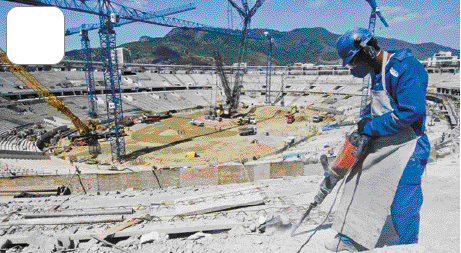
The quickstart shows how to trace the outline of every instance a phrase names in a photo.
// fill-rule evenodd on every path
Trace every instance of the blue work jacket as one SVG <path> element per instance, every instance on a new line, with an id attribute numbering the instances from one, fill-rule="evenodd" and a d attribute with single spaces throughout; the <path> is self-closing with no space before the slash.
<path id="1" fill-rule="evenodd" d="M 428 75 L 424 67 L 412 54 L 410 49 L 402 49 L 395 51 L 388 51 L 395 54 L 390 58 L 385 70 L 386 74 L 385 77 L 386 89 L 389 95 L 394 102 L 393 111 L 389 112 L 377 117 L 368 122 L 364 128 L 364 133 L 371 136 L 385 136 L 397 134 L 410 126 L 419 137 L 414 154 L 411 158 L 428 159 L 430 151 L 430 144 L 426 134 L 424 134 L 426 117 L 426 95 L 428 83 Z M 372 74 L 372 90 L 383 90 L 381 73 L 376 75 Z M 371 118 L 369 111 L 363 118 Z"/>

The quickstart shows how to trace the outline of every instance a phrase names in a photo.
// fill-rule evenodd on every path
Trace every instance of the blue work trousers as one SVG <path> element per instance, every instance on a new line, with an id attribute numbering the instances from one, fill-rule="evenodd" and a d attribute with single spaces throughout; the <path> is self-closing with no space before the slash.
<path id="1" fill-rule="evenodd" d="M 401 179 L 400 180 L 393 203 L 391 207 L 391 215 L 394 228 L 399 238 L 399 244 L 411 244 L 418 243 L 418 239 L 420 218 L 420 210 L 423 202 L 423 198 L 421 186 L 421 178 L 427 163 L 427 159 L 411 158 L 406 166 Z"/>

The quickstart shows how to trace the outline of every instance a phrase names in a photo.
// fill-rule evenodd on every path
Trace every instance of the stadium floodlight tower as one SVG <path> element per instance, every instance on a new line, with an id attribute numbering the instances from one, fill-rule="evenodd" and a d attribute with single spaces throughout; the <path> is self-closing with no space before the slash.
<path id="1" fill-rule="evenodd" d="M 376 20 L 376 16 L 378 16 L 383 24 L 386 26 L 384 27 L 390 27 L 381 13 L 377 5 L 375 0 L 366 0 L 369 4 L 371 8 L 371 12 L 369 20 L 369 25 L 368 29 L 374 34 L 375 32 Z M 364 116 L 366 112 L 366 108 L 368 103 L 369 92 L 370 86 L 370 79 L 371 79 L 370 75 L 368 75 L 363 79 L 362 88 L 362 92 L 360 110 L 360 117 Z"/>
<path id="2" fill-rule="evenodd" d="M 272 75 L 271 64 L 272 66 L 271 60 L 273 45 L 273 39 L 267 30 L 266 32 L 265 30 L 264 35 L 267 39 L 268 43 L 267 44 L 267 49 L 266 66 L 267 64 L 266 71 L 266 102 L 265 100 L 266 105 L 271 105 L 271 93 L 270 95 L 271 87 L 271 73 Z"/>

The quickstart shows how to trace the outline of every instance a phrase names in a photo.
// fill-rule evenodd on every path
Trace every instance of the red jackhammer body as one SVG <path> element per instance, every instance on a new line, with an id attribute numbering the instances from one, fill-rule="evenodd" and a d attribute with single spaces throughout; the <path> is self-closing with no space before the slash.
<path id="1" fill-rule="evenodd" d="M 336 185 L 349 171 L 357 162 L 359 159 L 366 151 L 371 138 L 368 136 L 358 134 L 356 131 L 346 137 L 346 141 L 341 148 L 335 161 L 331 167 L 327 170 L 326 170 L 324 175 L 325 177 L 320 186 L 320 189 L 314 199 L 314 202 L 310 204 L 309 208 L 308 208 L 292 231 L 291 235 L 293 236 L 294 233 L 313 208 L 322 203 L 326 196 L 333 190 Z"/>

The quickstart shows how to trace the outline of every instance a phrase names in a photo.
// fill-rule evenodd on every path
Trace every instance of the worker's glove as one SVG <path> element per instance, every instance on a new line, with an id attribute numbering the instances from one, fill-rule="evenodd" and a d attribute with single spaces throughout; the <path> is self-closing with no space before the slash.
<path id="1" fill-rule="evenodd" d="M 362 118 L 357 124 L 358 128 L 357 132 L 362 135 L 364 134 L 364 129 L 367 123 L 371 121 L 371 119 L 369 118 Z"/>

